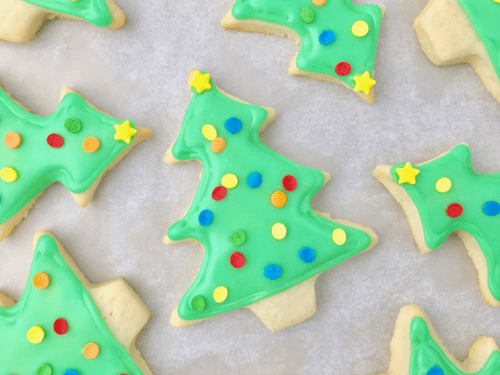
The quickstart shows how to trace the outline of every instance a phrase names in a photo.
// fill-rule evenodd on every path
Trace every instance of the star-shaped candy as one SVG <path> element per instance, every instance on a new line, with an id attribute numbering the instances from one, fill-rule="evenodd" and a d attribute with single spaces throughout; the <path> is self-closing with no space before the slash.
<path id="1" fill-rule="evenodd" d="M 355 76 L 354 79 L 355 84 L 354 91 L 357 92 L 362 92 L 366 94 L 370 94 L 371 87 L 375 85 L 376 81 L 371 78 L 369 72 L 367 71 L 360 76 Z"/>
<path id="2" fill-rule="evenodd" d="M 412 167 L 412 166 L 408 161 L 402 168 L 398 168 L 397 167 L 396 172 L 399 177 L 399 181 L 398 182 L 399 184 L 408 183 L 412 185 L 416 184 L 416 176 L 421 172 L 417 169 Z"/>
<path id="3" fill-rule="evenodd" d="M 125 142 L 128 144 L 130 144 L 132 138 L 137 132 L 137 130 L 131 126 L 129 121 L 128 120 L 121 124 L 116 124 L 114 127 L 116 132 L 114 137 L 116 141 L 120 141 L 120 140 Z"/>
<path id="4" fill-rule="evenodd" d="M 194 77 L 190 82 L 190 86 L 195 88 L 198 93 L 202 93 L 206 90 L 210 90 L 212 87 L 210 83 L 210 78 L 211 78 L 210 74 L 202 74 L 201 72 L 197 71 L 194 73 Z"/>

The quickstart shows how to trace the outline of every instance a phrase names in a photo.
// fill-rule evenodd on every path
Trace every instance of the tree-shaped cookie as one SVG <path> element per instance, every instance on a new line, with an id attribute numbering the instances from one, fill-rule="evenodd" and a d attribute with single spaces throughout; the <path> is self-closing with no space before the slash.
<path id="1" fill-rule="evenodd" d="M 372 87 L 375 83 L 373 72 L 381 21 L 385 7 L 376 5 L 353 5 L 350 0 L 238 0 L 222 21 L 223 28 L 238 30 L 262 32 L 266 34 L 285 35 L 294 39 L 300 46 L 300 50 L 289 65 L 289 73 L 293 75 L 301 75 L 320 80 L 342 84 L 358 93 L 366 102 L 373 103 L 374 95 Z"/>
<path id="2" fill-rule="evenodd" d="M 61 101 L 56 111 L 48 117 L 39 117 L 29 112 L 19 103 L 14 100 L 0 87 L 0 241 L 10 234 L 14 228 L 27 214 L 29 210 L 43 190 L 56 181 L 63 183 L 70 191 L 78 204 L 83 207 L 88 205 L 104 173 L 110 169 L 128 153 L 135 145 L 150 137 L 150 129 L 136 128 L 133 121 L 115 119 L 97 109 L 68 87 L 62 88 Z"/>
<path id="3" fill-rule="evenodd" d="M 408 162 L 389 166 L 378 166 L 374 173 L 375 177 L 382 182 L 401 205 L 409 222 L 419 249 L 424 254 L 438 248 L 452 232 L 457 232 L 464 243 L 478 271 L 480 287 L 483 297 L 487 304 L 496 306 L 500 304 L 500 174 L 480 174 L 473 171 L 470 150 L 466 143 L 455 147 L 450 151 L 426 163 L 415 165 Z"/>
<path id="4" fill-rule="evenodd" d="M 203 172 L 197 193 L 186 215 L 169 227 L 166 243 L 192 239 L 202 244 L 205 250 L 205 255 L 198 275 L 172 315 L 171 322 L 177 328 L 242 307 L 248 307 L 272 330 L 278 330 L 300 322 L 313 315 L 315 311 L 314 283 L 318 274 L 373 246 L 377 240 L 374 230 L 343 220 L 331 220 L 328 215 L 317 214 L 311 208 L 311 198 L 329 178 L 327 174 L 297 164 L 274 152 L 261 142 L 258 134 L 277 116 L 274 109 L 255 106 L 229 96 L 215 87 L 210 75 L 192 70 L 189 75 L 192 97 L 177 139 L 164 158 L 167 163 L 198 159 L 203 165 Z"/>
<path id="5" fill-rule="evenodd" d="M 115 279 L 96 285 L 89 282 L 60 244 L 49 232 L 38 231 L 34 239 L 35 251 L 28 281 L 22 296 L 17 304 L 10 298 L 0 292 L 0 335 L 1 339 L 0 362 L 0 374 L 72 375 L 103 374 L 149 375 L 151 372 L 135 347 L 135 339 L 149 318 L 149 311 L 129 285 L 122 279 Z"/>
<path id="6" fill-rule="evenodd" d="M 0 40 L 5 40 L 20 43 L 28 41 L 36 37 L 36 34 L 46 19 L 60 18 L 76 20 L 84 20 L 93 24 L 99 27 L 105 27 L 113 29 L 121 28 L 126 23 L 126 18 L 123 12 L 114 0 L 0 0 Z"/>
<path id="7" fill-rule="evenodd" d="M 465 375 L 469 374 L 482 375 L 492 375 L 500 373 L 500 352 L 493 338 L 481 336 L 473 344 L 466 360 L 462 362 L 458 361 L 444 346 L 436 333 L 424 311 L 416 305 L 407 305 L 402 308 L 397 319 L 393 338 L 391 342 L 391 359 L 389 371 L 383 375 Z"/>
<path id="8" fill-rule="evenodd" d="M 496 0 L 431 0 L 415 20 L 414 25 L 422 48 L 428 57 L 435 65 L 444 66 L 462 63 L 470 64 L 482 81 L 486 88 L 496 100 L 500 102 L 500 37 L 500 2 Z"/>

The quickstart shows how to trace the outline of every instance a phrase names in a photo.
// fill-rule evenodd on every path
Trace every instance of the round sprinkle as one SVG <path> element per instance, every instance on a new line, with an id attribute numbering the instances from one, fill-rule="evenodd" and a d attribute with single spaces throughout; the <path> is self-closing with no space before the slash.
<path id="1" fill-rule="evenodd" d="M 197 295 L 192 299 L 190 304 L 192 309 L 195 311 L 199 312 L 203 311 L 206 307 L 206 301 L 204 297 L 200 295 Z"/>
<path id="2" fill-rule="evenodd" d="M 306 263 L 312 263 L 315 259 L 316 256 L 313 250 L 307 247 L 304 247 L 299 250 L 299 255 L 300 259 Z"/>
<path id="3" fill-rule="evenodd" d="M 42 272 L 40 272 L 35 275 L 33 279 L 33 284 L 37 289 L 42 290 L 46 288 L 49 285 L 50 281 L 49 277 L 46 273 Z"/>
<path id="4" fill-rule="evenodd" d="M 273 264 L 266 266 L 264 270 L 264 276 L 269 279 L 274 280 L 280 277 L 282 273 L 282 272 L 281 268 L 277 265 L 276 264 Z"/>
<path id="5" fill-rule="evenodd" d="M 226 196 L 227 194 L 227 190 L 225 187 L 221 186 L 217 186 L 212 192 L 212 197 L 215 201 L 219 201 L 223 200 Z"/>
<path id="6" fill-rule="evenodd" d="M 214 290 L 213 295 L 214 300 L 218 303 L 224 302 L 227 298 L 228 294 L 228 290 L 226 287 L 222 286 L 218 287 Z"/>
<path id="7" fill-rule="evenodd" d="M 342 245 L 346 242 L 346 233 L 343 229 L 339 228 L 338 228 L 333 231 L 332 236 L 333 242 L 337 245 L 341 246 Z"/>
<path id="8" fill-rule="evenodd" d="M 206 209 L 202 211 L 201 211 L 198 217 L 199 224 L 203 225 L 201 226 L 206 226 L 210 225 L 213 221 L 214 214 L 213 216 L 213 214 L 210 210 Z"/>
<path id="9" fill-rule="evenodd" d="M 497 216 L 500 212 L 500 205 L 498 202 L 494 201 L 488 201 L 490 202 L 486 202 L 483 206 L 483 210 L 486 215 L 491 216 Z"/>
<path id="10" fill-rule="evenodd" d="M 230 240 L 233 245 L 238 246 L 242 245 L 245 241 L 246 240 L 246 236 L 244 232 L 242 230 L 238 230 L 234 232 L 233 232 L 230 237 Z"/>
<path id="11" fill-rule="evenodd" d="M 440 368 L 435 366 L 433 367 L 427 371 L 426 375 L 444 375 L 444 371 Z"/>
<path id="12" fill-rule="evenodd" d="M 82 125 L 80 120 L 75 118 L 70 118 L 65 120 L 64 125 L 67 131 L 71 133 L 77 133 L 81 131 Z"/>
<path id="13" fill-rule="evenodd" d="M 463 208 L 460 204 L 456 203 L 452 203 L 447 207 L 446 212 L 447 215 L 452 218 L 456 218 L 462 215 L 463 212 Z"/>
<path id="14" fill-rule="evenodd" d="M 285 225 L 281 223 L 275 223 L 272 227 L 272 236 L 276 239 L 281 240 L 285 237 L 287 233 L 287 229 Z"/>
<path id="15" fill-rule="evenodd" d="M 284 192 L 280 191 L 275 191 L 271 196 L 271 201 L 272 205 L 278 208 L 282 207 L 286 204 L 287 198 L 286 194 Z"/>
<path id="16" fill-rule="evenodd" d="M 226 130 L 232 134 L 235 134 L 239 132 L 242 128 L 242 121 L 237 118 L 234 117 L 227 120 L 226 119 L 225 126 Z"/>
<path id="17" fill-rule="evenodd" d="M 227 174 L 222 177 L 221 182 L 222 186 L 223 186 L 228 189 L 231 189 L 237 186 L 238 182 L 238 178 L 233 174 Z"/>
<path id="18" fill-rule="evenodd" d="M 89 343 L 84 347 L 83 352 L 84 356 L 88 359 L 95 359 L 99 354 L 99 347 L 97 344 L 93 343 Z"/>
<path id="19" fill-rule="evenodd" d="M 301 20 L 307 24 L 309 24 L 313 22 L 315 18 L 315 14 L 313 10 L 309 7 L 305 7 L 301 10 L 300 15 Z"/>
<path id="20" fill-rule="evenodd" d="M 214 139 L 211 144 L 211 150 L 215 153 L 221 153 L 224 149 L 226 145 L 225 139 L 220 137 L 215 139 Z"/>
<path id="21" fill-rule="evenodd" d="M 53 373 L 52 367 L 48 364 L 43 364 L 37 371 L 36 375 L 52 375 Z"/>
<path id="22" fill-rule="evenodd" d="M 202 127 L 202 133 L 205 138 L 210 141 L 212 141 L 217 138 L 217 132 L 216 128 L 213 125 L 207 124 Z"/>
<path id="23" fill-rule="evenodd" d="M 317 6 L 323 6 L 326 2 L 326 0 L 312 0 L 313 4 Z"/>
<path id="24" fill-rule="evenodd" d="M 44 330 L 39 326 L 33 326 L 28 330 L 27 337 L 29 342 L 35 344 L 37 344 L 43 341 L 45 334 Z"/>
<path id="25" fill-rule="evenodd" d="M 11 183 L 17 180 L 18 178 L 18 174 L 16 170 L 10 167 L 5 167 L 0 170 L 0 177 L 4 182 Z"/>
<path id="26" fill-rule="evenodd" d="M 4 142 L 7 147 L 11 149 L 15 149 L 19 147 L 21 143 L 22 139 L 20 135 L 16 132 L 10 132 L 5 135 Z"/>
<path id="27" fill-rule="evenodd" d="M 436 183 L 435 187 L 438 192 L 443 193 L 448 192 L 451 188 L 452 184 L 450 179 L 445 177 L 444 178 L 440 178 Z"/>
<path id="28" fill-rule="evenodd" d="M 291 175 L 287 175 L 283 178 L 282 183 L 284 188 L 288 191 L 293 191 L 296 189 L 297 185 L 297 181 L 295 177 Z"/>
<path id="29" fill-rule="evenodd" d="M 251 188 L 256 188 L 260 186 L 262 182 L 262 176 L 260 173 L 256 172 L 253 172 L 249 174 L 247 178 L 247 185 Z"/>
<path id="30" fill-rule="evenodd" d="M 364 21 L 356 21 L 352 26 L 352 28 L 351 29 L 353 34 L 358 37 L 362 37 L 366 35 L 368 33 L 369 29 L 369 28 L 368 24 Z"/>
<path id="31" fill-rule="evenodd" d="M 234 252 L 230 257 L 230 263 L 233 267 L 238 269 L 243 267 L 245 265 L 246 261 L 246 260 L 243 254 L 239 252 Z"/>
<path id="32" fill-rule="evenodd" d="M 99 140 L 95 137 L 89 137 L 85 139 L 82 144 L 83 149 L 88 153 L 92 153 L 96 151 L 99 148 L 100 144 Z"/>
<path id="33" fill-rule="evenodd" d="M 53 148 L 59 148 L 63 146 L 64 142 L 64 141 L 61 135 L 54 133 L 53 133 L 49 135 L 46 140 L 48 145 Z"/>
<path id="34" fill-rule="evenodd" d="M 340 62 L 336 65 L 335 69 L 335 73 L 340 76 L 344 76 L 348 75 L 351 71 L 351 65 L 347 62 Z"/>
<path id="35" fill-rule="evenodd" d="M 328 45 L 334 42 L 336 37 L 334 32 L 330 30 L 326 30 L 322 31 L 318 38 L 320 44 L 324 45 Z"/>
<path id="36" fill-rule="evenodd" d="M 63 335 L 67 333 L 68 331 L 68 325 L 67 321 L 63 318 L 56 319 L 53 325 L 54 332 L 59 335 Z"/>
<path id="37" fill-rule="evenodd" d="M 63 374 L 64 375 L 78 375 L 78 374 L 75 370 L 71 369 L 66 370 Z"/>

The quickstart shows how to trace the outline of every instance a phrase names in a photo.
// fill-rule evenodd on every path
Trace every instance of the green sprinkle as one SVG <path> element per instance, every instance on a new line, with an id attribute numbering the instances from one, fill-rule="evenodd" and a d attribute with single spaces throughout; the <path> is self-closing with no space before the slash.
<path id="1" fill-rule="evenodd" d="M 36 375 L 51 375 L 53 374 L 52 367 L 48 364 L 43 364 L 37 371 Z"/>
<path id="2" fill-rule="evenodd" d="M 81 131 L 82 125 L 80 120 L 75 118 L 68 118 L 70 119 L 66 119 L 64 123 L 65 128 L 71 133 L 77 133 Z"/>
<path id="3" fill-rule="evenodd" d="M 241 245 L 245 242 L 246 238 L 246 237 L 245 233 L 241 230 L 236 230 L 238 231 L 233 232 L 231 236 L 230 235 L 230 240 L 233 245 L 237 246 Z"/>
<path id="4" fill-rule="evenodd" d="M 191 300 L 191 308 L 195 311 L 199 312 L 203 311 L 206 307 L 206 302 L 205 298 L 200 295 L 196 296 Z"/>
<path id="5" fill-rule="evenodd" d="M 315 18 L 315 14 L 313 10 L 309 7 L 305 7 L 301 10 L 300 17 L 304 23 L 309 24 L 313 22 Z"/>

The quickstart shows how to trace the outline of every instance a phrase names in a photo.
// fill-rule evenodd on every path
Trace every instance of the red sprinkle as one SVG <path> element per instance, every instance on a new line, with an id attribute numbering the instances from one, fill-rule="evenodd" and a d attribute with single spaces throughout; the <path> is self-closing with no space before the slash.
<path id="1" fill-rule="evenodd" d="M 63 146 L 64 142 L 63 138 L 59 134 L 53 133 L 47 137 L 47 144 L 53 148 L 59 148 Z"/>
<path id="2" fill-rule="evenodd" d="M 456 203 L 453 203 L 449 205 L 446 210 L 447 215 L 452 218 L 456 218 L 460 216 L 463 212 L 463 208 L 460 204 Z"/>
<path id="3" fill-rule="evenodd" d="M 282 183 L 284 188 L 288 191 L 293 191 L 296 189 L 297 185 L 297 181 L 295 177 L 291 175 L 287 175 L 283 178 Z"/>
<path id="4" fill-rule="evenodd" d="M 246 260 L 243 254 L 239 252 L 234 252 L 230 257 L 230 262 L 232 266 L 239 269 L 240 268 L 242 268 L 245 264 Z"/>
<path id="5" fill-rule="evenodd" d="M 55 320 L 53 327 L 54 330 L 56 334 L 61 335 L 63 335 L 67 333 L 68 331 L 68 324 L 66 320 L 62 318 L 58 318 L 60 319 Z"/>
<path id="6" fill-rule="evenodd" d="M 227 190 L 225 187 L 221 186 L 217 186 L 213 191 L 212 193 L 212 197 L 215 201 L 219 201 L 223 200 L 226 196 L 227 192 Z"/>
<path id="7" fill-rule="evenodd" d="M 348 75 L 351 71 L 351 66 L 349 63 L 345 62 L 341 62 L 337 64 L 335 68 L 335 73 L 340 76 L 344 76 Z"/>

